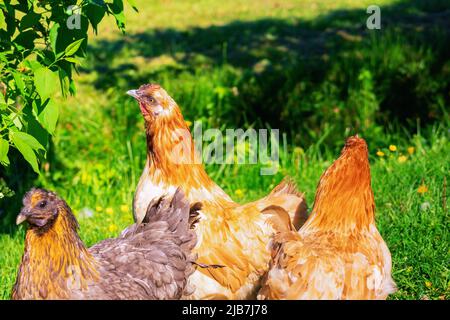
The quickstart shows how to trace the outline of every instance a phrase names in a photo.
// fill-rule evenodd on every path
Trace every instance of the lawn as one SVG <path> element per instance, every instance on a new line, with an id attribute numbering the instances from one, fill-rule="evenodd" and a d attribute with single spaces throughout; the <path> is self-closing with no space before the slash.
<path id="1" fill-rule="evenodd" d="M 265 195 L 286 175 L 292 176 L 312 207 L 316 187 L 321 174 L 337 157 L 346 137 L 357 132 L 368 141 L 376 208 L 377 225 L 391 251 L 393 259 L 393 277 L 399 289 L 391 299 L 450 299 L 450 264 L 448 198 L 450 139 L 449 113 L 450 97 L 450 3 L 446 1 L 377 1 L 381 7 L 383 28 L 377 32 L 365 29 L 366 7 L 373 2 L 348 0 L 326 1 L 212 1 L 137 1 L 139 14 L 127 8 L 127 33 L 123 35 L 117 32 L 112 19 L 101 27 L 77 76 L 77 95 L 60 101 L 62 109 L 56 132 L 38 178 L 30 171 L 20 157 L 4 172 L 6 181 L 17 193 L 12 198 L 0 200 L 0 281 L 0 298 L 8 300 L 23 250 L 24 228 L 14 226 L 13 219 L 20 208 L 22 195 L 32 186 L 41 186 L 53 190 L 66 199 L 79 219 L 82 239 L 89 245 L 116 235 L 132 222 L 131 206 L 133 194 L 145 160 L 144 124 L 137 105 L 125 92 L 147 82 L 160 82 L 180 105 L 187 121 L 199 121 L 210 128 L 279 128 L 285 139 L 278 174 L 263 177 L 259 173 L 260 165 L 206 165 L 208 173 L 238 202 L 246 202 Z"/>

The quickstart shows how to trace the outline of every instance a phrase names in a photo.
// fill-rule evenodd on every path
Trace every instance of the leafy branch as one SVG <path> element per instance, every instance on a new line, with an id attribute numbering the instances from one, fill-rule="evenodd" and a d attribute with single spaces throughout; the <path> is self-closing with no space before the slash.
<path id="1" fill-rule="evenodd" d="M 88 32 L 91 27 L 96 34 L 99 23 L 108 15 L 113 16 L 119 29 L 124 32 L 125 28 L 124 5 L 122 0 L 5 0 L 0 3 L 0 165 L 7 167 L 10 163 L 9 153 L 11 147 L 17 149 L 31 166 L 35 172 L 39 173 L 39 161 L 45 157 L 50 136 L 54 134 L 59 115 L 59 108 L 54 97 L 60 91 L 64 97 L 68 94 L 75 94 L 75 85 L 72 74 L 86 54 L 89 37 Z M 127 2 L 137 11 L 134 1 L 130 0 Z"/>

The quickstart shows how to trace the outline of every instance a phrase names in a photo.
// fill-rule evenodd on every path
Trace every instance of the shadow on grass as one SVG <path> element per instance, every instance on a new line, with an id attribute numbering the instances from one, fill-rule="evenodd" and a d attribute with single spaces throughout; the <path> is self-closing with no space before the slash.
<path id="1" fill-rule="evenodd" d="M 180 31 L 172 29 L 152 30 L 143 33 L 131 34 L 114 41 L 99 40 L 92 48 L 92 67 L 82 71 L 97 73 L 95 85 L 99 90 L 114 87 L 123 90 L 151 81 L 161 82 L 165 79 L 176 79 L 181 72 L 196 74 L 199 70 L 207 71 L 222 66 L 229 66 L 239 73 L 228 83 L 237 85 L 240 95 L 225 113 L 223 120 L 227 123 L 237 125 L 233 105 L 247 114 L 243 118 L 250 123 L 261 121 L 283 129 L 298 130 L 298 121 L 290 121 L 294 117 L 299 118 L 318 117 L 314 123 L 306 124 L 311 131 L 321 122 L 335 120 L 321 114 L 336 111 L 334 103 L 346 110 L 351 89 L 358 90 L 357 78 L 367 68 L 373 81 L 373 91 L 380 107 L 375 116 L 380 125 L 393 120 L 415 127 L 417 117 L 424 123 L 436 121 L 442 116 L 441 109 L 449 103 L 450 75 L 450 50 L 449 44 L 450 18 L 450 1 L 405 1 L 381 8 L 382 30 L 367 30 L 366 25 L 367 13 L 363 10 L 338 10 L 309 21 L 298 19 L 283 20 L 267 19 L 246 22 L 236 21 L 226 25 Z M 190 109 L 184 102 L 179 101 L 183 108 Z M 357 111 L 351 110 L 353 117 L 357 117 Z M 286 108 L 279 107 L 287 104 Z"/>

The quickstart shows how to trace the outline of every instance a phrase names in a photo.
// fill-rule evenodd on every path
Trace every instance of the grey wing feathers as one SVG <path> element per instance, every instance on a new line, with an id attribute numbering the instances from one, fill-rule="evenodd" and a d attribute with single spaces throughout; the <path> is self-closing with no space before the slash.
<path id="1" fill-rule="evenodd" d="M 182 295 L 190 293 L 191 288 L 187 288 L 187 279 L 195 270 L 193 263 L 197 259 L 192 250 L 196 244 L 196 237 L 195 232 L 191 230 L 192 216 L 196 217 L 198 213 L 194 214 L 181 190 L 177 189 L 173 197 L 169 199 L 162 197 L 154 200 L 149 204 L 145 218 L 141 224 L 135 224 L 124 230 L 118 238 L 103 241 L 88 249 L 97 258 L 101 265 L 100 269 L 102 281 L 94 286 L 91 291 L 102 293 L 107 299 L 179 299 Z"/>

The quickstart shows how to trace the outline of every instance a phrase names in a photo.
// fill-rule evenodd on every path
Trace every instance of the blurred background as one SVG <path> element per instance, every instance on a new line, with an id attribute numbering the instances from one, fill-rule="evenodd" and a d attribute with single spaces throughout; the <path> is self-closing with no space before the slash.
<path id="1" fill-rule="evenodd" d="M 358 133 L 368 141 L 376 201 L 378 226 L 393 253 L 394 275 L 400 291 L 392 297 L 399 299 L 449 299 L 450 282 L 449 222 L 446 185 L 449 176 L 450 46 L 450 1 L 378 0 L 376 4 L 381 7 L 381 30 L 368 30 L 366 8 L 375 1 L 332 0 L 315 1 L 287 0 L 231 1 L 203 0 L 192 1 L 170 0 L 149 1 L 135 0 L 137 11 L 125 6 L 126 34 L 119 32 L 112 17 L 99 24 L 98 34 L 90 39 L 87 57 L 82 63 L 75 78 L 77 94 L 57 101 L 61 106 L 60 118 L 46 158 L 40 165 L 42 174 L 36 176 L 18 153 L 13 153 L 9 168 L 0 167 L 4 193 L 10 192 L 12 196 L 0 198 L 0 297 L 8 298 L 22 251 L 24 231 L 12 223 L 20 207 L 23 194 L 32 186 L 42 186 L 56 191 L 68 201 L 81 221 L 81 237 L 89 244 L 118 233 L 121 229 L 132 222 L 131 200 L 146 157 L 143 121 L 136 102 L 124 93 L 148 82 L 160 83 L 179 104 L 187 122 L 202 120 L 205 126 L 215 128 L 277 128 L 283 134 L 287 147 L 282 153 L 279 173 L 273 176 L 259 176 L 259 165 L 208 165 L 207 170 L 218 183 L 238 201 L 244 202 L 265 194 L 286 175 L 292 175 L 312 206 L 316 185 L 322 172 L 338 156 L 346 137 Z"/>

